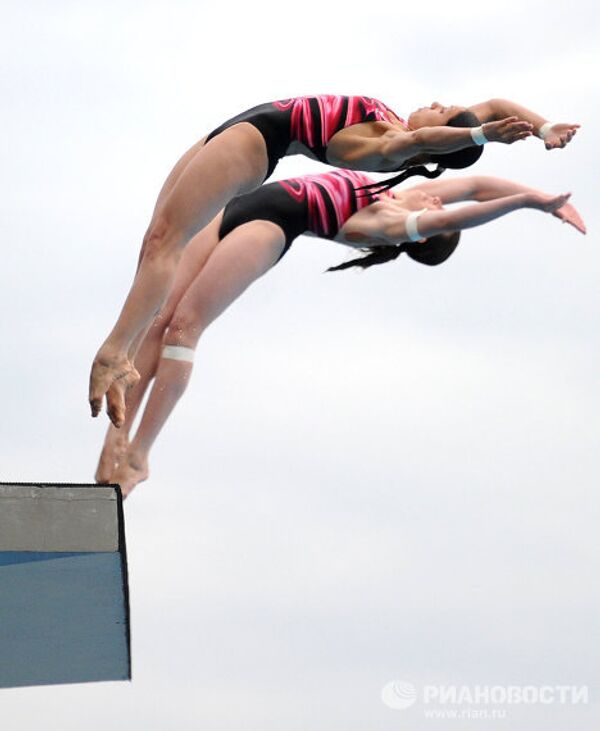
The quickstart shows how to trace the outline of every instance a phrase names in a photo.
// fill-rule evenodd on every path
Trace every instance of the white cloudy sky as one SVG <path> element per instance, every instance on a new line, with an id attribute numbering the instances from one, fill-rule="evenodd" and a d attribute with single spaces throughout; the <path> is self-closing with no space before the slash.
<path id="1" fill-rule="evenodd" d="M 236 731 L 348 731 L 444 728 L 444 722 L 425 719 L 422 706 L 392 711 L 379 699 L 382 686 L 395 679 L 421 684 L 587 684 L 598 699 L 598 421 L 599 217 L 596 197 L 599 41 L 598 12 L 593 2 L 522 1 L 517 5 L 466 1 L 417 3 L 232 2 L 4 2 L 0 24 L 2 266 L 0 479 L 91 482 L 107 419 L 90 420 L 86 398 L 89 364 L 118 313 L 132 276 L 141 239 L 161 183 L 180 152 L 227 117 L 265 100 L 310 93 L 360 93 L 382 98 L 402 115 L 433 100 L 467 105 L 495 95 L 516 99 L 553 120 L 581 122 L 582 129 L 568 150 L 547 153 L 538 141 L 486 149 L 476 172 L 512 177 L 555 193 L 570 190 L 590 229 L 586 238 L 539 212 L 523 211 L 467 235 L 448 263 L 434 271 L 405 259 L 370 272 L 321 274 L 347 254 L 333 243 L 299 238 L 280 266 L 257 284 L 211 328 L 199 347 L 195 379 L 152 453 L 150 481 L 137 489 L 126 507 L 132 595 L 134 682 L 1 692 L 3 726 L 12 731 L 119 728 Z M 509 727 L 517 731 L 598 728 L 600 712 L 595 701 L 586 706 L 509 707 L 509 722 L 471 721 L 475 729 Z M 297 157 L 280 164 L 277 177 L 318 171 L 319 164 Z"/>

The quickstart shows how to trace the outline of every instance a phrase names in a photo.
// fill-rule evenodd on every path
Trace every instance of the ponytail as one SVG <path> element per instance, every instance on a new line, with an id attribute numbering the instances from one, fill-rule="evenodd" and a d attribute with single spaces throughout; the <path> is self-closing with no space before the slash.
<path id="1" fill-rule="evenodd" d="M 326 271 L 337 271 L 346 269 L 355 266 L 365 269 L 371 266 L 388 262 L 397 258 L 405 249 L 404 244 L 399 246 L 388 246 L 366 247 L 363 251 L 371 252 L 365 256 L 359 257 L 327 269 Z"/>
<path id="2" fill-rule="evenodd" d="M 390 189 L 408 178 L 416 175 L 420 175 L 430 179 L 437 178 L 444 172 L 445 168 L 439 165 L 434 170 L 430 170 L 423 165 L 419 165 L 408 168 L 399 174 L 386 180 L 371 183 L 357 187 L 353 190 L 357 191 L 357 197 L 378 194 Z M 358 191 L 364 191 L 359 194 Z"/>

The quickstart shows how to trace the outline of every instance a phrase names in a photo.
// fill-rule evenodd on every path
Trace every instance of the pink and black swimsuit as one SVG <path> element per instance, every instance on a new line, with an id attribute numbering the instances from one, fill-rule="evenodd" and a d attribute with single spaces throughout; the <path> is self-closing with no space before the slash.
<path id="1" fill-rule="evenodd" d="M 265 139 L 268 157 L 268 169 L 265 180 L 271 175 L 278 161 L 287 154 L 306 154 L 328 164 L 326 156 L 327 145 L 336 132 L 355 124 L 374 121 L 392 121 L 391 115 L 398 116 L 382 102 L 369 97 L 356 96 L 319 95 L 287 99 L 260 105 L 244 112 L 229 120 L 208 135 L 207 142 L 228 128 L 241 122 L 248 122 L 257 128 Z"/>
<path id="2" fill-rule="evenodd" d="M 219 239 L 223 238 L 237 227 L 245 223 L 257 220 L 268 220 L 280 226 L 284 232 L 286 241 L 279 259 L 286 253 L 294 239 L 301 234 L 309 232 L 322 238 L 333 239 L 344 224 L 354 213 L 384 196 L 392 197 L 392 192 L 357 194 L 356 188 L 373 183 L 372 179 L 364 173 L 348 170 L 336 170 L 329 173 L 303 176 L 274 182 L 263 186 L 247 194 L 236 197 L 226 205 L 219 231 Z"/>

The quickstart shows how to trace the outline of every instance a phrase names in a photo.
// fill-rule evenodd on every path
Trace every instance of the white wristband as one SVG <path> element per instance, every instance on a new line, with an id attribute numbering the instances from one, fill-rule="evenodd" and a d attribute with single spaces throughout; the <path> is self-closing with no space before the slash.
<path id="1" fill-rule="evenodd" d="M 419 240 L 423 238 L 419 233 L 417 226 L 417 220 L 419 216 L 423 213 L 429 209 L 425 209 L 427 208 L 421 210 L 412 212 L 407 216 L 405 225 L 407 234 L 410 240 L 414 242 Z"/>
<path id="2" fill-rule="evenodd" d="M 478 145 L 483 145 L 489 141 L 486 137 L 483 131 L 483 126 L 477 126 L 479 127 L 474 127 L 470 129 L 471 136 L 474 142 Z"/>
<path id="3" fill-rule="evenodd" d="M 542 140 L 545 140 L 548 135 L 553 127 L 553 123 L 549 122 L 545 122 L 540 128 L 539 131 L 539 135 Z"/>
<path id="4" fill-rule="evenodd" d="M 161 356 L 163 358 L 189 362 L 194 362 L 194 349 L 188 347 L 180 346 L 164 345 Z"/>

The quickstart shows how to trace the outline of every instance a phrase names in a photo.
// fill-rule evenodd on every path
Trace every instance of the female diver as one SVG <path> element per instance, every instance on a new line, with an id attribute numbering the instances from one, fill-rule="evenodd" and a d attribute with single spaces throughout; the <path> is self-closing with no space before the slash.
<path id="1" fill-rule="evenodd" d="M 494 141 L 509 144 L 534 134 L 544 140 L 547 149 L 564 147 L 576 132 L 577 124 L 551 124 L 538 114 L 507 100 L 495 99 L 468 108 L 434 104 L 415 110 L 405 122 L 383 103 L 369 97 L 322 95 L 296 98 L 260 105 L 231 119 L 194 145 L 177 163 L 164 184 L 144 239 L 136 276 L 117 322 L 95 357 L 90 377 L 89 400 L 93 416 L 98 416 L 106 394 L 108 416 L 119 427 L 125 419 L 125 392 L 139 377 L 133 365 L 134 356 L 152 319 L 163 304 L 173 283 L 178 262 L 185 244 L 200 230 L 235 196 L 255 190 L 272 172 L 281 156 L 300 153 L 335 166 L 356 170 L 387 172 L 406 170 L 394 178 L 397 182 L 411 174 L 437 175 L 446 167 L 460 168 L 472 164 L 480 156 L 483 142 Z M 430 174 L 422 163 L 437 162 L 438 170 Z"/>
<path id="2" fill-rule="evenodd" d="M 148 475 L 148 453 L 161 428 L 184 391 L 191 373 L 195 346 L 204 330 L 252 283 L 279 261 L 299 234 L 307 233 L 362 249 L 363 256 L 330 269 L 337 270 L 355 266 L 367 267 L 395 259 L 403 252 L 420 263 L 435 265 L 447 259 L 458 245 L 460 230 L 484 224 L 519 208 L 533 208 L 550 213 L 585 233 L 584 221 L 568 202 L 570 194 L 552 196 L 510 181 L 481 176 L 445 181 L 432 181 L 398 192 L 361 187 L 374 183 L 366 174 L 340 169 L 327 174 L 307 176 L 274 182 L 232 200 L 205 229 L 198 233 L 183 254 L 171 295 L 147 334 L 135 363 L 142 378 L 127 394 L 127 415 L 121 430 L 110 425 L 95 477 L 99 483 L 119 483 L 125 496 Z M 127 436 L 151 378 L 156 378 L 136 435 L 129 445 Z M 478 202 L 448 211 L 442 204 L 466 200 Z"/>

